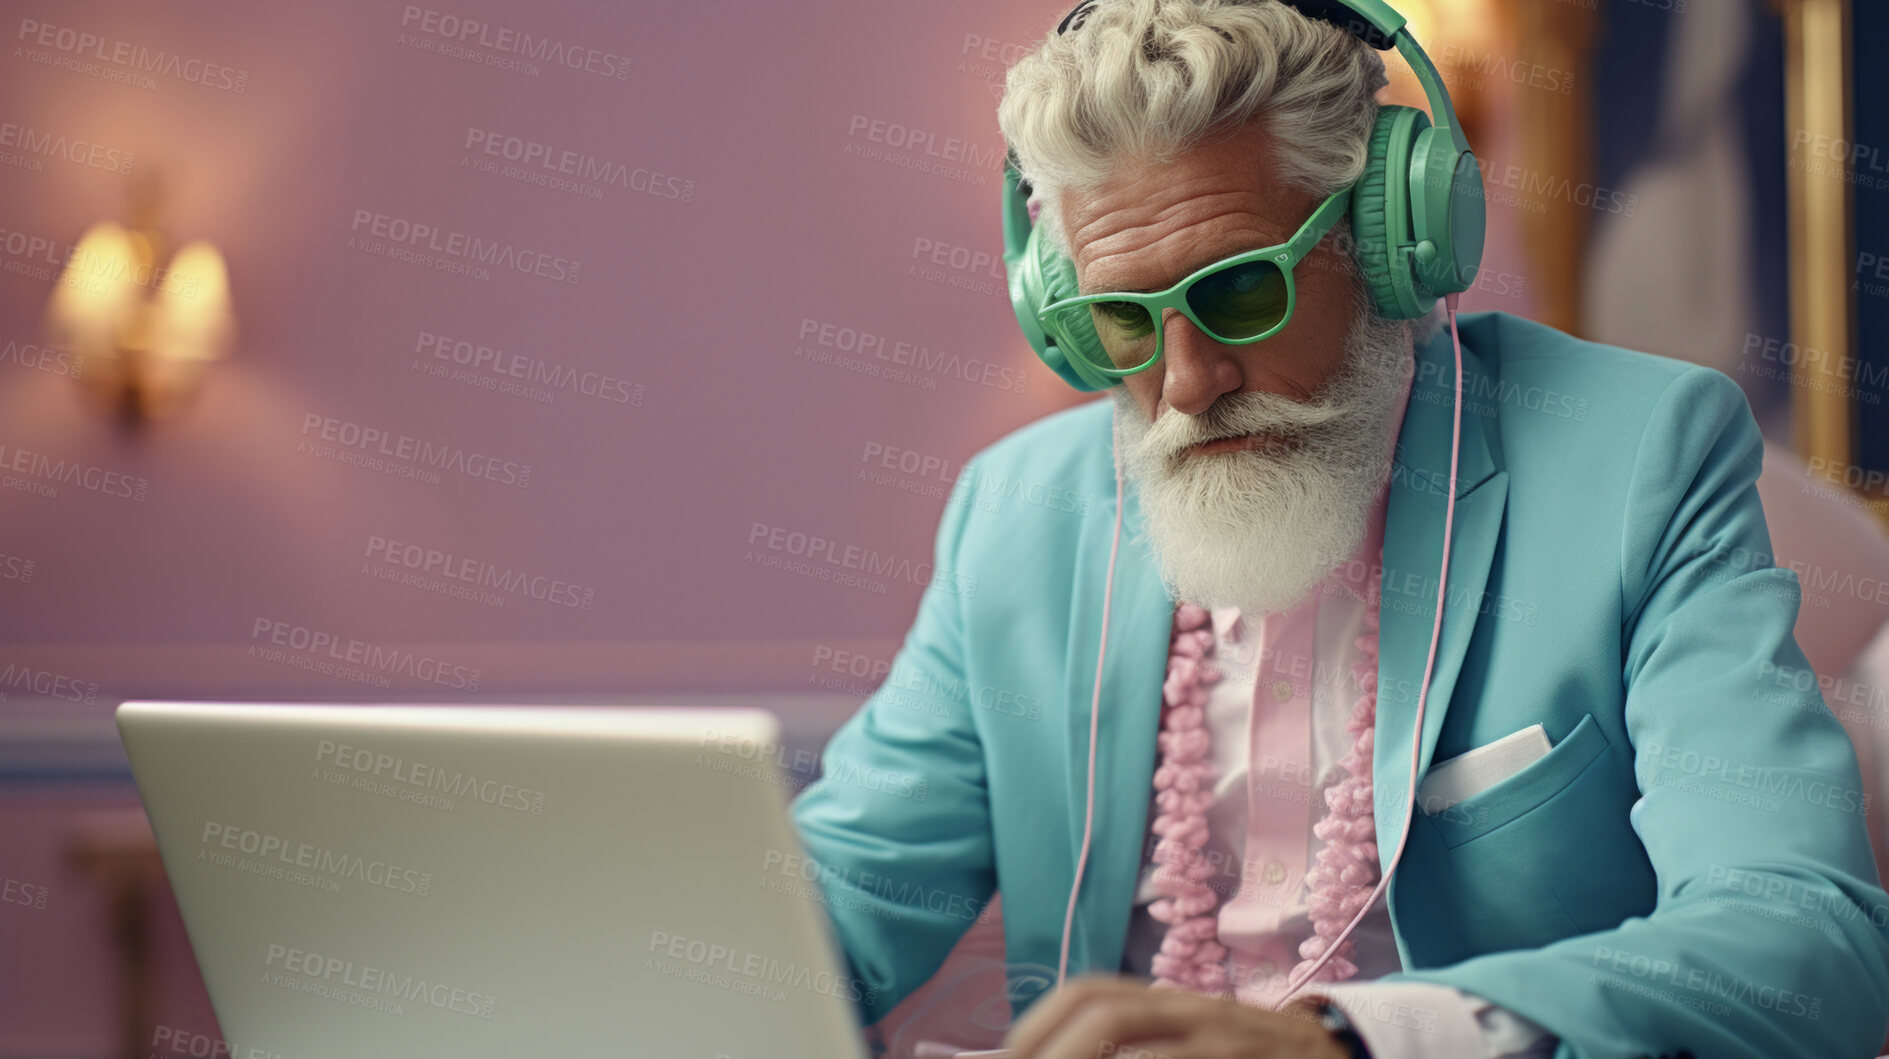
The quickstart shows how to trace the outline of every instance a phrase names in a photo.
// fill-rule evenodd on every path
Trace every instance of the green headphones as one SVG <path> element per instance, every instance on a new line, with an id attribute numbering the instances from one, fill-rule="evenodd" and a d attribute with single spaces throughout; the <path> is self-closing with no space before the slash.
<path id="1" fill-rule="evenodd" d="M 1306 16 L 1339 25 L 1380 51 L 1396 48 L 1416 73 L 1439 124 L 1414 107 L 1382 105 L 1370 140 L 1368 161 L 1353 190 L 1350 221 L 1356 257 L 1380 316 L 1391 319 L 1413 319 L 1428 314 L 1440 296 L 1467 290 L 1478 272 L 1484 246 L 1486 207 L 1481 171 L 1465 139 L 1437 68 L 1409 34 L 1407 20 L 1382 0 L 1282 0 Z M 1104 390 L 1120 382 L 1088 370 L 1079 357 L 1066 357 L 1036 317 L 1039 307 L 1080 293 L 1074 263 L 1037 234 L 1027 211 L 1028 189 L 1021 181 L 1013 152 L 1006 165 L 1003 204 L 1004 258 L 1012 304 L 1023 331 L 1040 358 L 1063 379 L 1082 392 Z M 1097 0 L 1082 0 L 1057 27 L 1059 35 L 1077 27 Z M 1076 339 L 1100 361 L 1100 339 L 1086 326 Z"/>

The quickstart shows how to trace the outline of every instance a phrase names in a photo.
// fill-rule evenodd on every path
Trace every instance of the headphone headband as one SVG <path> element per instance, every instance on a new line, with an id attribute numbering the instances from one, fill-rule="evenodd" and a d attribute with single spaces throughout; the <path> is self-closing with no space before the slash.
<path id="1" fill-rule="evenodd" d="M 1393 37 L 1407 21 L 1382 0 L 1280 0 L 1307 17 L 1327 22 L 1357 35 L 1377 50 L 1389 50 L 1393 45 Z M 1096 0 L 1081 0 L 1059 24 L 1056 31 L 1059 35 L 1080 27 L 1082 17 L 1094 7 Z"/>
<path id="2" fill-rule="evenodd" d="M 1307 17 L 1327 22 L 1359 36 L 1377 50 L 1388 50 L 1393 46 L 1392 39 L 1406 20 L 1380 0 L 1280 0 Z M 1059 35 L 1080 27 L 1082 17 L 1094 7 L 1096 0 L 1081 0 L 1059 24 L 1056 31 Z"/>
<path id="3" fill-rule="evenodd" d="M 1081 25 L 1080 18 L 1093 8 L 1095 0 L 1081 0 L 1075 7 L 1069 12 L 1057 26 L 1056 32 L 1059 36 Z"/>

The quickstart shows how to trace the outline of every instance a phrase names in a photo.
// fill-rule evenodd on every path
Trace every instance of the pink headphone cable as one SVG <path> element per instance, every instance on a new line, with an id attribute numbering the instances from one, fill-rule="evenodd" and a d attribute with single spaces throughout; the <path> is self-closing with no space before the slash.
<path id="1" fill-rule="evenodd" d="M 1278 1003 L 1279 1009 L 1318 972 L 1362 920 L 1387 886 L 1406 846 L 1413 817 L 1418 765 L 1422 746 L 1423 717 L 1443 620 L 1460 448 L 1460 425 L 1462 374 L 1462 355 L 1456 320 L 1459 294 L 1449 294 L 1444 298 L 1450 325 L 1455 359 L 1451 471 L 1448 489 L 1437 604 L 1430 645 L 1419 693 L 1413 737 L 1410 778 L 1402 830 L 1388 870 L 1383 872 L 1371 896 L 1359 909 L 1352 920 L 1297 982 L 1289 987 Z"/>
<path id="2" fill-rule="evenodd" d="M 1423 717 L 1443 620 L 1460 451 L 1462 368 L 1462 350 L 1457 326 L 1458 294 L 1444 296 L 1455 358 L 1451 463 L 1437 602 L 1431 641 L 1419 693 L 1413 739 L 1410 776 L 1402 831 L 1388 870 L 1383 872 L 1370 898 L 1359 909 L 1352 920 L 1278 1002 L 1281 1009 L 1293 994 L 1300 990 L 1335 953 L 1369 911 L 1388 884 L 1406 846 L 1414 811 L 1418 767 L 1422 745 Z M 1114 453 L 1117 498 L 1117 511 L 1102 613 L 1103 630 L 1098 656 L 1089 740 L 1085 829 L 1065 919 L 1057 979 L 1059 987 L 1065 981 L 1073 917 L 1091 843 L 1094 810 L 1095 760 L 1103 669 L 1107 646 L 1114 571 L 1118 555 L 1125 498 L 1120 453 Z"/>
<path id="3" fill-rule="evenodd" d="M 1117 493 L 1117 511 L 1102 613 L 1103 632 L 1098 655 L 1089 739 L 1087 791 L 1084 833 L 1074 883 L 1067 908 L 1059 962 L 1057 984 L 1062 985 L 1066 974 L 1073 917 L 1091 842 L 1094 807 L 1095 777 L 1095 760 L 1103 666 L 1105 660 L 1113 579 L 1120 542 L 1123 511 L 1125 504 L 1121 458 L 1112 439 L 1111 448 L 1113 454 Z"/>

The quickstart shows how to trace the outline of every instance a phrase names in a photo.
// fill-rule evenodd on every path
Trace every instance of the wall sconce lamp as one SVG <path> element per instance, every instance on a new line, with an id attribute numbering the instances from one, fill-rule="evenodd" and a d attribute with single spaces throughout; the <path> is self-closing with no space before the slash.
<path id="1" fill-rule="evenodd" d="M 192 241 L 171 254 L 158 226 L 160 196 L 156 182 L 147 180 L 134 189 L 127 225 L 103 220 L 89 228 L 68 256 L 48 306 L 46 324 L 51 344 L 79 357 L 81 382 L 130 430 L 175 413 L 197 394 L 205 367 L 227 354 L 235 334 L 226 269 L 221 254 L 208 241 Z"/>

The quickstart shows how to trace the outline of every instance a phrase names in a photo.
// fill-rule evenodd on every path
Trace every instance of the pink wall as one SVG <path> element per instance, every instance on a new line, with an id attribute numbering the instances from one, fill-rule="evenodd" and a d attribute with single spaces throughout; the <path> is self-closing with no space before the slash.
<path id="1" fill-rule="evenodd" d="M 870 549 L 896 563 L 925 564 L 950 481 L 967 455 L 1018 426 L 1082 400 L 1036 362 L 1014 324 L 997 255 L 1001 144 L 994 113 L 1003 62 L 1062 15 L 1057 3 L 536 5 L 454 0 L 450 8 L 391 4 L 259 5 L 222 1 L 179 7 L 118 2 L 12 4 L 0 32 L 0 282 L 0 466 L 29 453 L 147 482 L 142 501 L 70 484 L 0 488 L 0 744 L 16 731 L 58 732 L 110 757 L 109 709 L 123 697 L 416 698 L 793 688 L 861 699 L 871 683 L 814 684 L 822 646 L 890 658 L 923 587 L 913 578 L 860 590 L 761 567 L 746 559 L 756 523 Z M 99 161 L 168 177 L 170 234 L 214 241 L 228 257 L 241 338 L 190 410 L 137 439 L 122 436 L 35 345 L 60 256 L 91 222 L 122 215 L 132 178 L 90 163 L 76 142 L 100 146 Z M 82 885 L 57 873 L 56 849 L 76 808 L 130 792 L 50 793 L 0 784 L 0 876 L 56 887 L 46 910 L 0 907 L 0 1054 L 98 1054 L 111 1041 L 103 927 Z M 522 486 L 449 473 L 429 485 L 304 453 L 311 415 L 531 467 Z M 349 246 L 374 235 L 365 213 L 549 256 L 575 283 L 493 267 L 487 279 L 442 272 Z M 379 579 L 378 537 L 557 581 L 557 601 L 508 592 L 473 601 Z M 294 648 L 270 658 L 272 634 L 295 628 L 412 652 L 481 678 L 476 691 L 395 673 L 382 686 L 308 671 Z M 434 377 L 431 334 L 608 377 L 613 399 L 562 390 L 548 403 L 486 387 L 503 376 Z M 482 136 L 590 156 L 605 172 L 600 198 L 478 171 Z M 825 328 L 868 333 L 954 359 L 894 380 L 795 355 Z M 506 51 L 472 42 L 449 57 L 442 17 L 595 51 L 594 69 L 505 70 Z M 207 1029 L 193 969 L 174 935 L 165 950 L 177 970 L 167 1019 Z M 1495 208 L 1489 270 L 1519 276 L 1514 208 Z M 861 481 L 865 455 L 900 449 L 939 471 Z M 1505 286 L 1468 296 L 1465 307 L 1529 311 L 1527 294 Z M 122 56 L 160 53 L 183 63 L 124 81 Z M 954 175 L 895 164 L 968 155 Z"/>
<path id="2" fill-rule="evenodd" d="M 665 5 L 659 17 L 469 2 L 442 13 L 600 50 L 621 79 L 546 64 L 535 77 L 419 49 L 445 43 L 394 5 L 200 7 L 190 16 L 130 3 L 24 9 L 5 29 L 22 51 L 0 64 L 0 120 L 107 146 L 170 178 L 172 232 L 214 240 L 228 255 L 242 336 L 235 357 L 213 369 L 198 405 L 138 443 L 118 438 L 65 379 L 0 355 L 0 444 L 149 480 L 143 502 L 65 485 L 51 498 L 0 488 L 0 553 L 37 561 L 31 584 L 0 582 L 0 659 L 61 664 L 109 694 L 303 686 L 283 662 L 172 665 L 211 645 L 250 645 L 258 618 L 383 645 L 432 644 L 468 669 L 495 666 L 524 688 L 560 680 L 557 668 L 510 670 L 487 650 L 507 646 L 857 638 L 894 647 L 922 586 L 891 578 L 882 593 L 809 580 L 744 561 L 756 522 L 924 563 L 944 500 L 857 479 L 870 445 L 910 451 L 943 464 L 945 477 L 892 476 L 936 493 L 976 447 L 1079 399 L 1034 359 L 1011 318 L 998 256 L 996 70 L 978 42 L 1024 43 L 1043 30 L 1049 9 L 1028 5 L 743 5 L 738 17 L 712 5 Z M 0 164 L 0 228 L 62 246 L 126 205 L 127 176 L 53 157 L 38 171 Z M 531 467 L 522 488 L 448 472 L 438 484 L 418 483 L 299 452 L 311 414 Z M 580 265 L 574 284 L 498 269 L 481 281 L 352 249 L 358 210 L 551 255 Z M 501 607 L 380 581 L 362 570 L 375 536 L 567 583 L 588 610 L 505 593 Z M 430 333 L 616 379 L 637 404 L 561 391 L 550 404 L 414 371 L 451 364 L 419 346 Z M 240 94 L 156 75 L 149 90 L 38 63 L 38 23 L 247 72 Z M 472 170 L 468 137 L 492 134 L 592 156 L 611 172 L 657 171 L 685 202 L 604 183 L 601 201 Z M 946 352 L 981 382 L 922 368 L 909 385 L 795 357 L 805 320 Z M 859 157 L 880 122 L 974 150 L 985 163 L 951 178 Z M 51 284 L 23 256 L 0 261 L 0 343 L 34 343 Z M 644 667 L 604 665 L 591 679 L 605 687 L 651 677 Z M 184 647 L 127 667 L 123 648 Z M 395 692 L 436 693 L 423 681 L 394 677 Z M 954 246 L 988 264 L 952 269 Z M 914 248 L 943 246 L 942 266 Z"/>

